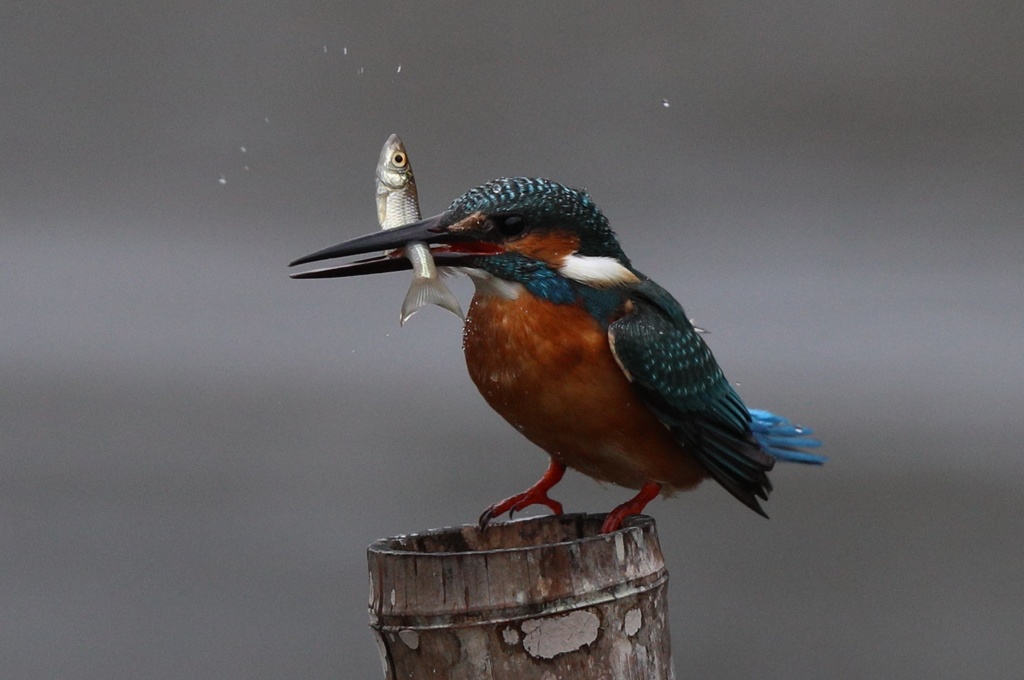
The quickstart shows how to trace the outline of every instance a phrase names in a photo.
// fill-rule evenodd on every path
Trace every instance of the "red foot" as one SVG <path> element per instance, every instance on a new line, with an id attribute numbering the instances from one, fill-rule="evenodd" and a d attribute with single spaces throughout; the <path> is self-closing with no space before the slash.
<path id="1" fill-rule="evenodd" d="M 635 497 L 613 509 L 607 516 L 601 527 L 601 533 L 608 533 L 618 530 L 626 517 L 633 515 L 640 514 L 648 503 L 659 495 L 662 486 L 654 482 L 647 482 Z"/>
<path id="2" fill-rule="evenodd" d="M 554 514 L 559 515 L 563 513 L 562 504 L 548 497 L 547 492 L 560 481 L 565 472 L 566 467 L 552 459 L 545 473 L 538 482 L 525 491 L 505 499 L 488 507 L 481 515 L 479 519 L 479 525 L 482 530 L 494 518 L 508 512 L 510 517 L 514 512 L 522 510 L 532 505 L 541 504 L 546 506 L 552 510 Z"/>

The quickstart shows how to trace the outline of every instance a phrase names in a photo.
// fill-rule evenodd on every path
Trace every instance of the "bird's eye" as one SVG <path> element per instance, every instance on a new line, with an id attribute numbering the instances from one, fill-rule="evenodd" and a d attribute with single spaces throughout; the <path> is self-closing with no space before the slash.
<path id="1" fill-rule="evenodd" d="M 392 161 L 395 166 L 399 168 L 405 167 L 407 163 L 407 158 L 404 154 L 399 152 L 393 155 Z"/>
<path id="2" fill-rule="evenodd" d="M 515 214 L 503 216 L 497 220 L 497 229 L 504 237 L 512 237 L 517 236 L 523 233 L 526 227 L 526 223 L 522 216 Z"/>

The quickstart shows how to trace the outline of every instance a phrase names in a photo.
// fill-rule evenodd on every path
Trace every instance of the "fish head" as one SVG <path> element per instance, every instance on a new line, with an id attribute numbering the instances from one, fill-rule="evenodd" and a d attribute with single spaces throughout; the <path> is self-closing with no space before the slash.
<path id="1" fill-rule="evenodd" d="M 376 177 L 378 184 L 378 193 L 382 189 L 394 191 L 399 191 L 410 185 L 415 186 L 415 181 L 408 155 L 403 142 L 397 134 L 392 134 L 385 143 L 380 154 L 376 170 Z"/>

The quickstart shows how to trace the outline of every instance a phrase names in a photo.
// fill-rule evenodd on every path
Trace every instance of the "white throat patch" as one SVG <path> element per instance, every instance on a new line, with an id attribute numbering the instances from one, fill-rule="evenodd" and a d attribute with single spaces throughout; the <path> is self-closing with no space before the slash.
<path id="1" fill-rule="evenodd" d="M 454 269 L 469 276 L 473 282 L 477 293 L 482 296 L 495 296 L 506 299 L 515 300 L 525 288 L 520 283 L 501 279 L 483 270 L 466 267 L 459 267 Z"/>
<path id="2" fill-rule="evenodd" d="M 606 288 L 626 284 L 636 283 L 640 280 L 615 258 L 603 256 L 587 256 L 576 254 L 564 256 L 562 263 L 559 267 L 559 272 L 564 276 L 578 282 L 598 288 Z"/>

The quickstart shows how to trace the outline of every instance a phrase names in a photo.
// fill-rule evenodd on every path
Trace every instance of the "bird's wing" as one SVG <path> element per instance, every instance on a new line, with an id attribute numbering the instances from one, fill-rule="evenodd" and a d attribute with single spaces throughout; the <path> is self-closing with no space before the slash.
<path id="1" fill-rule="evenodd" d="M 774 465 L 774 459 L 763 451 L 751 432 L 749 412 L 725 377 L 704 341 L 688 320 L 681 306 L 669 293 L 650 280 L 643 280 L 632 293 L 624 315 L 608 326 L 609 345 L 616 360 L 651 410 L 671 431 L 679 442 L 703 464 L 714 479 L 739 500 L 760 514 L 765 515 L 757 499 L 766 499 L 771 486 L 766 473 Z"/>

